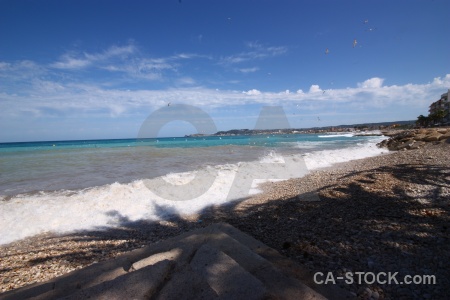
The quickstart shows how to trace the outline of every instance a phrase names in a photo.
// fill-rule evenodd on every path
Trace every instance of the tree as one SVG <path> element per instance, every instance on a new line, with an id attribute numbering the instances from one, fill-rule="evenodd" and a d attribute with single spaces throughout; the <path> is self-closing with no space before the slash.
<path id="1" fill-rule="evenodd" d="M 437 122 L 441 122 L 442 120 L 446 115 L 445 111 L 443 110 L 439 110 L 434 113 L 429 115 L 429 117 L 428 117 L 433 123 Z"/>
<path id="2" fill-rule="evenodd" d="M 420 126 L 427 126 L 429 122 L 430 121 L 428 117 L 421 115 L 420 114 L 417 118 L 416 124 Z"/>

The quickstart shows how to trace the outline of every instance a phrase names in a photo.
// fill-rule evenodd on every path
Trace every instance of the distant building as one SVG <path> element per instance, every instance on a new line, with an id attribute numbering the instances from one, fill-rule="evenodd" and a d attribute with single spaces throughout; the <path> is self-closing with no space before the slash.
<path id="1" fill-rule="evenodd" d="M 443 118 L 443 122 L 446 123 L 450 122 L 450 102 L 449 100 L 450 88 L 446 93 L 442 94 L 440 99 L 434 102 L 430 105 L 429 110 L 430 115 L 442 110 L 445 112 L 445 117 Z"/>

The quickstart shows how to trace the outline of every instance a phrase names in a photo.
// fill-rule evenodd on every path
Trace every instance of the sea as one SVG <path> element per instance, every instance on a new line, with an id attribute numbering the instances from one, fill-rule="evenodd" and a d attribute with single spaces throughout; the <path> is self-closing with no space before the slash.
<path id="1" fill-rule="evenodd" d="M 5 244 L 43 233 L 68 233 L 86 230 L 106 229 L 141 220 L 160 221 L 179 215 L 195 214 L 210 206 L 221 205 L 240 200 L 260 192 L 258 186 L 261 182 L 282 180 L 303 176 L 313 170 L 331 166 L 337 163 L 383 154 L 388 151 L 375 145 L 386 137 L 364 135 L 342 134 L 281 134 L 246 136 L 208 136 L 138 139 L 90 140 L 8 143 L 0 143 L 0 244 Z"/>

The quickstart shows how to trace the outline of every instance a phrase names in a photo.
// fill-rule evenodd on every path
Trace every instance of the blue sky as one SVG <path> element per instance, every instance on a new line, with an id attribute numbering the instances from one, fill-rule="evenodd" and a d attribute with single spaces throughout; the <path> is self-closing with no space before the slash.
<path id="1" fill-rule="evenodd" d="M 450 88 L 450 0 L 432 0 L 284 1 L 215 0 L 91 1 L 48 1 L 0 0 L 0 142 L 136 137 L 141 125 L 148 115 L 168 104 L 188 104 L 202 109 L 212 117 L 218 130 L 241 128 L 253 129 L 262 106 L 282 105 L 292 128 L 415 119 L 419 114 L 428 114 L 428 106 Z M 177 136 L 195 132 L 194 128 L 185 122 L 171 122 L 161 130 L 160 135 Z"/>

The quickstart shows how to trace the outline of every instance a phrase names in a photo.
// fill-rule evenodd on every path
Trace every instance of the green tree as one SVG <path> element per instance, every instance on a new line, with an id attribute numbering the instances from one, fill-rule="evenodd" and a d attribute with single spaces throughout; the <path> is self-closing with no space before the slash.
<path id="1" fill-rule="evenodd" d="M 425 116 L 421 115 L 420 114 L 417 118 L 416 124 L 420 126 L 427 126 L 429 122 L 429 118 Z"/>
<path id="2" fill-rule="evenodd" d="M 443 110 L 439 110 L 433 114 L 430 114 L 428 118 L 434 123 L 437 122 L 441 122 L 446 115 L 445 111 Z"/>

